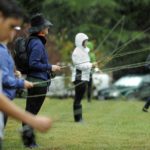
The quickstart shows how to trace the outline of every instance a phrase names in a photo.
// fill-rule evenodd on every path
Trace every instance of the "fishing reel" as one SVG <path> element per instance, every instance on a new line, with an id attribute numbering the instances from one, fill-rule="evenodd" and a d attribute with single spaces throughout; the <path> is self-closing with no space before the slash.
<path id="1" fill-rule="evenodd" d="M 50 73 L 50 78 L 52 79 L 56 77 L 56 72 L 55 74 L 52 70 Z"/>

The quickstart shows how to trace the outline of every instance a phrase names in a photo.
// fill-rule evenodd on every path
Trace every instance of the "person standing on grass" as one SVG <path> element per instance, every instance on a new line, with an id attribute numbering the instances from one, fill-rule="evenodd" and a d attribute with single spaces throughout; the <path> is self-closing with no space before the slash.
<path id="1" fill-rule="evenodd" d="M 10 116 L 18 120 L 23 121 L 29 124 L 34 128 L 42 132 L 46 131 L 50 128 L 51 124 L 51 122 L 50 118 L 39 116 L 35 116 L 29 113 L 25 112 L 10 101 L 4 94 L 8 95 L 10 96 L 13 92 L 13 91 L 6 93 L 4 93 L 4 87 L 2 87 L 2 83 L 5 78 L 4 79 L 4 75 L 6 75 L 6 73 L 5 71 L 10 71 L 1 65 L 0 68 L 0 149 L 2 149 L 3 127 L 4 128 L 3 112 L 7 113 Z M 0 0 L 0 53 L 3 52 L 5 53 L 3 54 L 8 54 L 8 58 L 9 58 L 12 60 L 10 55 L 9 55 L 7 50 L 6 43 L 14 34 L 15 31 L 14 30 L 16 26 L 20 25 L 21 14 L 21 10 L 17 4 L 15 0 Z M 15 83 L 13 82 L 12 86 L 16 88 L 18 83 L 19 82 L 23 83 L 26 81 L 21 81 L 17 79 L 15 80 L 14 78 L 10 77 L 11 81 L 16 81 Z M 0 63 L 2 63 L 3 59 L 4 59 L 5 55 L 1 55 L 1 59 Z M 32 83 L 26 82 L 26 85 L 32 86 Z M 7 64 L 6 62 L 7 66 L 11 61 Z M 6 78 L 8 79 L 8 75 Z M 12 73 L 13 75 L 13 70 Z"/>
<path id="2" fill-rule="evenodd" d="M 29 65 L 27 77 L 28 80 L 33 82 L 37 82 L 46 81 L 51 79 L 51 73 L 56 71 L 60 71 L 60 66 L 56 65 L 53 65 L 48 62 L 48 55 L 45 47 L 46 41 L 46 35 L 48 35 L 48 31 L 50 27 L 52 24 L 47 19 L 46 20 L 42 14 L 35 14 L 31 19 L 31 27 L 29 30 L 30 36 L 35 37 L 30 40 L 28 44 L 27 49 L 29 58 Z M 45 99 L 45 98 L 49 84 L 49 83 L 44 82 L 46 83 L 40 84 L 38 85 L 33 88 L 28 90 L 28 97 L 26 101 L 26 111 L 36 115 L 39 112 L 42 105 Z M 35 148 L 39 146 L 36 144 L 35 135 L 33 129 L 29 126 L 27 124 L 23 123 L 23 129 L 24 131 L 22 135 L 22 138 L 24 146 L 30 148 Z"/>
<path id="3" fill-rule="evenodd" d="M 150 97 L 149 97 L 146 102 L 142 110 L 144 112 L 148 112 L 148 111 L 150 104 Z"/>
<path id="4" fill-rule="evenodd" d="M 92 77 L 93 73 L 91 72 L 94 70 L 91 70 L 90 75 L 90 80 L 88 81 L 87 88 L 87 101 L 90 102 L 91 102 L 92 94 L 92 89 L 93 91 L 92 86 L 92 81 L 93 83 Z M 96 61 L 96 56 L 94 52 L 94 47 L 93 43 L 89 41 L 87 44 L 87 48 L 88 47 L 90 51 L 89 50 L 90 61 L 91 63 L 95 63 Z"/>
<path id="5" fill-rule="evenodd" d="M 142 112 L 148 112 L 148 111 L 150 104 L 150 97 L 149 97 L 146 102 L 142 110 L 144 111 Z M 147 58 L 145 67 L 146 66 L 150 71 L 150 53 L 148 57 Z"/>
<path id="6" fill-rule="evenodd" d="M 87 82 L 89 82 L 90 78 L 91 69 L 95 67 L 96 65 L 96 63 L 91 63 L 90 60 L 89 53 L 89 49 L 87 46 L 88 37 L 86 34 L 82 33 L 78 33 L 75 38 L 75 46 L 76 46 L 72 54 L 72 60 L 74 67 L 72 75 L 72 82 L 74 83 L 75 87 L 75 95 L 73 105 L 74 121 L 77 122 L 82 122 L 83 118 L 82 117 L 82 106 L 81 101 L 83 98 L 84 94 L 86 90 Z"/>

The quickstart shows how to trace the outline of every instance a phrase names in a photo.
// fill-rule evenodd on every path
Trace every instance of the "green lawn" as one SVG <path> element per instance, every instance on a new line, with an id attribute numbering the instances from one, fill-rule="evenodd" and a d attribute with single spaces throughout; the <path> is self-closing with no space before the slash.
<path id="1" fill-rule="evenodd" d="M 86 100 L 83 101 L 83 109 L 84 123 L 82 124 L 74 123 L 72 115 L 72 99 L 65 100 L 47 99 L 44 104 L 40 114 L 48 115 L 52 117 L 54 121 L 53 128 L 49 132 L 45 134 L 37 133 L 37 141 L 41 146 L 40 150 L 150 150 L 150 114 L 142 112 L 141 109 L 144 103 L 140 101 L 97 101 L 93 100 L 93 102 L 88 104 Z M 24 149 L 21 142 L 19 133 L 20 123 L 16 122 L 10 118 L 5 131 L 4 150 L 20 150 Z M 16 103 L 22 107 L 24 107 L 25 101 L 23 100 L 15 100 Z"/>

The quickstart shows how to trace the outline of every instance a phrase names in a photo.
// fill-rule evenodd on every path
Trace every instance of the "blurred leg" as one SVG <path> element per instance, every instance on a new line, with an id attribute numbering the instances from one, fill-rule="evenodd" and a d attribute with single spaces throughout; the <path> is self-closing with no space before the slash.
<path id="1" fill-rule="evenodd" d="M 42 105 L 45 99 L 45 95 L 47 91 L 47 87 L 34 87 L 36 88 L 29 89 L 28 92 L 28 96 L 40 95 L 43 94 L 43 96 L 42 96 L 27 98 L 26 105 L 26 111 L 30 112 L 31 113 L 36 115 L 39 112 Z M 23 132 L 22 136 L 23 142 L 26 147 L 36 146 L 35 137 L 34 130 L 29 126 L 23 123 Z"/>

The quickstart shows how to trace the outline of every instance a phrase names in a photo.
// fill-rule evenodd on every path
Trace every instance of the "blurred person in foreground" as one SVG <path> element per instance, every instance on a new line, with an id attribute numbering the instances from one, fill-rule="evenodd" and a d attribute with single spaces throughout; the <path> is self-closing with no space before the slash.
<path id="1" fill-rule="evenodd" d="M 0 47 L 2 50 L 7 49 L 6 44 L 5 42 L 9 40 L 7 39 L 11 39 L 10 35 L 13 35 L 17 26 L 20 25 L 21 21 L 21 13 L 20 9 L 17 4 L 15 0 L 0 0 Z M 2 87 L 3 78 L 2 79 L 0 78 L 1 79 L 0 82 L 1 87 L 0 94 L 0 110 L 6 113 L 14 118 L 18 120 L 23 121 L 29 124 L 34 128 L 42 132 L 46 131 L 50 128 L 51 124 L 51 120 L 49 118 L 40 116 L 39 117 L 23 111 L 23 110 L 18 107 L 6 97 L 3 93 L 4 92 Z M 4 123 L 3 118 L 2 112 L 0 112 L 0 144 L 0 149 L 2 149 L 2 143 Z M 3 77 L 4 73 L 2 72 L 3 68 L 0 67 L 0 77 Z M 31 86 L 33 85 L 31 84 L 30 84 Z M 20 13 L 19 15 L 17 14 Z M 6 66 L 1 66 L 4 67 Z M 1 49 L 0 51 L 1 53 Z"/>

